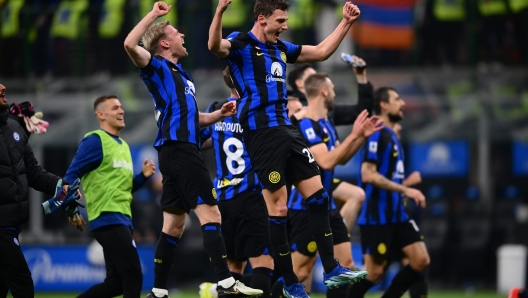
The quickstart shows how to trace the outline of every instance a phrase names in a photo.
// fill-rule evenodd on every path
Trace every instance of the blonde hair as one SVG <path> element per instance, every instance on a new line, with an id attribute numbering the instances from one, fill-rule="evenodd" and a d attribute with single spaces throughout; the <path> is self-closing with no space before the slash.
<path id="1" fill-rule="evenodd" d="M 152 54 L 156 54 L 159 50 L 159 42 L 165 35 L 164 29 L 169 25 L 170 25 L 169 21 L 164 21 L 152 25 L 147 29 L 142 38 L 142 41 L 145 48 L 147 50 Z"/>

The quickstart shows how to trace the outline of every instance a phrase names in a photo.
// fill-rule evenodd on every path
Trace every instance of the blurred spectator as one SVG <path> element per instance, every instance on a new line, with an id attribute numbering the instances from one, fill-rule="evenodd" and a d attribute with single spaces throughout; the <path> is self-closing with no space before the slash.
<path id="1" fill-rule="evenodd" d="M 50 38 L 53 38 L 55 42 L 55 47 L 51 54 L 53 55 L 55 63 L 54 74 L 59 76 L 76 75 L 82 75 L 81 63 L 83 62 L 84 54 L 86 50 L 82 41 L 84 36 L 87 32 L 87 26 L 88 22 L 87 15 L 88 8 L 90 4 L 88 0 L 79 0 L 75 1 L 69 0 L 62 0 L 54 14 L 50 30 Z"/>
<path id="2" fill-rule="evenodd" d="M 316 45 L 314 25 L 316 10 L 316 5 L 314 0 L 289 0 L 290 6 L 288 13 L 288 29 L 292 31 L 292 42 L 299 44 L 307 44 Z"/>
<path id="3" fill-rule="evenodd" d="M 528 65 L 528 0 L 508 0 L 509 6 L 512 16 L 514 27 L 514 31 L 516 42 L 520 55 L 521 60 L 524 65 Z"/>
<path id="4" fill-rule="evenodd" d="M 477 5 L 480 18 L 479 21 L 479 43 L 478 60 L 481 62 L 492 63 L 496 63 L 504 60 L 506 40 L 507 8 L 506 0 L 478 0 Z"/>
<path id="5" fill-rule="evenodd" d="M 468 14 L 468 8 L 465 0 L 428 0 L 426 3 L 425 15 L 422 38 L 423 48 L 423 60 L 424 64 L 453 64 L 451 65 L 460 64 L 461 60 L 461 54 L 464 43 L 465 33 L 465 28 L 464 24 L 467 20 Z"/>

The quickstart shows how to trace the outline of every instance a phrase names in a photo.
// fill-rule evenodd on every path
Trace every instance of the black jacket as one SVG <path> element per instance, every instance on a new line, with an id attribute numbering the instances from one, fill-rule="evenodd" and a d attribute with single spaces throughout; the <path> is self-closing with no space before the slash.
<path id="1" fill-rule="evenodd" d="M 358 105 L 335 103 L 333 110 L 329 112 L 329 118 L 331 118 L 336 126 L 341 125 L 349 125 L 353 124 L 359 114 L 365 109 L 369 112 L 369 116 L 372 116 L 373 104 L 373 85 L 369 82 L 365 84 L 358 84 Z M 306 96 L 302 93 L 297 91 L 292 93 L 292 96 L 298 97 L 303 106 L 307 106 L 307 101 Z"/>
<path id="2" fill-rule="evenodd" d="M 0 112 L 0 227 L 16 227 L 28 221 L 29 217 L 28 196 L 29 187 L 53 196 L 55 192 L 55 188 L 60 177 L 54 175 L 44 170 L 38 163 L 34 156 L 31 148 L 28 143 L 28 138 L 24 130 L 17 121 L 8 118 L 8 111 Z"/>

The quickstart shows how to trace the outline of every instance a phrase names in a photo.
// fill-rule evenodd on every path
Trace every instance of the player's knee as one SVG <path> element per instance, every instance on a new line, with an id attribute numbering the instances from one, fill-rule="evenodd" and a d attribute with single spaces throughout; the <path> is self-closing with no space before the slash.
<path id="1" fill-rule="evenodd" d="M 357 191 L 357 197 L 356 199 L 357 203 L 362 205 L 366 198 L 366 195 L 363 189 L 359 188 Z"/>
<path id="2" fill-rule="evenodd" d="M 185 228 L 185 224 L 183 223 L 181 224 L 175 224 L 168 226 L 164 226 L 162 230 L 162 232 L 173 237 L 181 238 Z"/>
<path id="3" fill-rule="evenodd" d="M 268 206 L 268 211 L 270 216 L 283 216 L 283 217 L 287 216 L 288 209 L 286 205 L 287 204 L 278 203 L 272 206 Z"/>
<path id="4" fill-rule="evenodd" d="M 215 207 L 217 208 L 211 208 L 210 212 L 208 213 L 209 221 L 212 222 L 221 222 L 221 214 L 219 209 L 216 205 Z"/>
<path id="5" fill-rule="evenodd" d="M 412 260 L 411 261 L 411 266 L 415 271 L 422 272 L 426 270 L 430 263 L 430 258 L 428 254 L 426 253 L 424 253 L 417 256 Z"/>
<path id="6" fill-rule="evenodd" d="M 311 269 L 310 269 L 306 266 L 302 266 L 304 267 L 300 267 L 298 271 L 297 276 L 300 282 L 304 282 L 309 276 L 311 273 Z"/>
<path id="7" fill-rule="evenodd" d="M 368 271 L 367 279 L 373 283 L 376 284 L 380 282 L 383 277 L 384 272 L 383 267 L 379 266 L 381 267 L 376 266 L 375 268 L 369 268 Z"/>

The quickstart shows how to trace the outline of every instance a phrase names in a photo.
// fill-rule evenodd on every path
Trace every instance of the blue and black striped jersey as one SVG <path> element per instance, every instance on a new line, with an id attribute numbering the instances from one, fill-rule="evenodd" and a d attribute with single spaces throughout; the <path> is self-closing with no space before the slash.
<path id="1" fill-rule="evenodd" d="M 291 124 L 287 114 L 286 105 L 287 101 L 286 80 L 286 63 L 294 63 L 301 52 L 301 46 L 279 40 L 277 44 L 262 43 L 250 32 L 246 33 L 234 32 L 226 38 L 231 42 L 231 49 L 228 58 L 229 67 L 234 85 L 240 97 L 238 114 L 241 124 L 245 129 L 254 130 Z"/>
<path id="2" fill-rule="evenodd" d="M 376 164 L 379 173 L 395 183 L 402 184 L 405 177 L 404 160 L 404 154 L 402 146 L 395 134 L 391 129 L 384 127 L 383 129 L 373 134 L 362 147 L 360 167 L 363 162 L 370 162 Z M 393 192 L 378 188 L 370 184 L 362 182 L 361 171 L 359 169 L 358 181 L 358 185 L 364 189 L 366 194 L 366 199 L 358 216 L 357 225 L 383 225 L 403 222 L 409 219 L 404 207 L 404 199 L 403 195 L 397 192 Z"/>
<path id="3" fill-rule="evenodd" d="M 305 118 L 296 123 L 296 126 L 308 147 L 311 147 L 323 143 L 327 146 L 328 151 L 335 149 L 338 139 L 338 135 L 332 122 L 327 119 L 320 119 L 317 121 L 307 118 Z M 294 210 L 306 210 L 306 206 L 305 201 L 297 189 L 293 187 L 288 200 L 288 208 Z M 321 179 L 324 188 L 329 192 L 331 191 L 332 184 L 334 177 L 334 170 L 330 170 L 330 171 L 320 168 Z M 329 210 L 336 209 L 336 206 L 333 198 L 330 192 L 330 197 Z"/>
<path id="4" fill-rule="evenodd" d="M 216 170 L 216 175 L 214 183 L 218 201 L 228 200 L 245 191 L 261 191 L 260 183 L 252 167 L 247 150 L 242 137 L 243 130 L 237 118 L 233 116 L 227 117 L 222 121 L 216 123 L 206 129 L 202 130 L 201 137 L 203 141 L 211 138 L 215 154 Z M 216 102 L 208 107 L 207 112 L 212 112 L 221 108 L 225 102 L 220 103 Z"/>
<path id="5" fill-rule="evenodd" d="M 158 128 L 158 132 L 154 146 L 158 149 L 167 141 L 177 141 L 193 143 L 200 147 L 200 141 L 199 112 L 195 98 L 196 92 L 192 77 L 182 68 L 180 64 L 175 64 L 165 58 L 158 56 L 152 56 L 148 65 L 144 68 L 140 69 L 140 76 L 146 85 L 151 96 L 154 102 L 155 116 Z"/>

